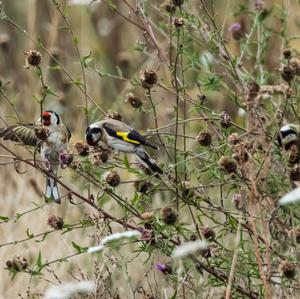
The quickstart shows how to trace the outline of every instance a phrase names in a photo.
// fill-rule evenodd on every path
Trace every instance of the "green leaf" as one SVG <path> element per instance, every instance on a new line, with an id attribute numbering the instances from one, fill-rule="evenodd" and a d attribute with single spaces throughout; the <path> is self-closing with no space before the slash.
<path id="1" fill-rule="evenodd" d="M 87 55 L 81 57 L 81 61 L 84 67 L 87 68 L 89 63 L 93 60 L 93 57 L 91 56 L 92 52 L 91 50 Z"/>
<path id="2" fill-rule="evenodd" d="M 79 38 L 76 36 L 74 36 L 73 39 L 73 43 L 76 45 L 80 44 L 79 43 Z"/>
<path id="3" fill-rule="evenodd" d="M 126 168 L 130 168 L 130 167 L 127 155 L 125 153 L 123 162 Z"/>
<path id="4" fill-rule="evenodd" d="M 27 227 L 26 233 L 29 238 L 33 238 L 34 236 L 34 234 L 30 232 L 30 231 Z"/>
<path id="5" fill-rule="evenodd" d="M 6 222 L 10 220 L 10 217 L 4 216 L 0 216 L 0 220 L 1 220 Z"/>
<path id="6" fill-rule="evenodd" d="M 39 270 L 40 271 L 44 266 L 44 264 L 42 260 L 42 256 L 40 250 L 39 253 L 36 263 L 36 264 Z"/>
<path id="7" fill-rule="evenodd" d="M 123 78 L 123 73 L 119 66 L 116 66 L 117 71 L 118 75 L 118 76 Z"/>
<path id="8" fill-rule="evenodd" d="M 82 247 L 76 243 L 72 241 L 72 244 L 73 248 L 79 253 L 84 252 L 88 249 L 86 247 Z"/>

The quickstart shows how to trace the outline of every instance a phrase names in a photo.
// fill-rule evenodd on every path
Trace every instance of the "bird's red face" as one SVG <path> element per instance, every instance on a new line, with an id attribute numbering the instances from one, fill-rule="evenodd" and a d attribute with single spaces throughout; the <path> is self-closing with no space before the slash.
<path id="1" fill-rule="evenodd" d="M 48 111 L 44 111 L 42 114 L 42 124 L 46 126 L 50 126 L 51 124 L 51 119 L 52 113 Z"/>

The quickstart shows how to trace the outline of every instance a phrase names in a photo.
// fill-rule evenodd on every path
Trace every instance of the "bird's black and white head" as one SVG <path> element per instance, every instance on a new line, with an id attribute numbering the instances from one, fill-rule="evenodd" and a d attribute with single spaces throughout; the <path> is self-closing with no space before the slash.
<path id="1" fill-rule="evenodd" d="M 46 126 L 52 126 L 59 125 L 60 123 L 60 116 L 55 112 L 51 110 L 47 110 L 42 113 L 41 120 L 42 124 Z"/>
<path id="2" fill-rule="evenodd" d="M 95 124 L 91 124 L 86 130 L 86 136 L 85 134 L 86 141 L 88 144 L 94 146 L 101 140 L 103 132 L 101 127 L 100 127 Z"/>
<path id="3" fill-rule="evenodd" d="M 284 126 L 280 129 L 280 130 L 277 137 L 277 140 L 280 146 L 284 147 L 285 150 L 288 150 L 291 146 L 292 145 L 297 143 L 299 138 L 299 126 L 294 124 L 289 124 Z"/>

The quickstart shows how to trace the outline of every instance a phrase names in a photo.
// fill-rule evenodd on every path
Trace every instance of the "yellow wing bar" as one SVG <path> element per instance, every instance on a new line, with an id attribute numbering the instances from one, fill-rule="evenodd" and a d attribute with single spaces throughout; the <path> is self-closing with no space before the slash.
<path id="1" fill-rule="evenodd" d="M 140 142 L 132 139 L 129 139 L 128 136 L 129 133 L 127 132 L 116 132 L 116 135 L 119 136 L 125 141 L 136 144 L 140 144 Z"/>

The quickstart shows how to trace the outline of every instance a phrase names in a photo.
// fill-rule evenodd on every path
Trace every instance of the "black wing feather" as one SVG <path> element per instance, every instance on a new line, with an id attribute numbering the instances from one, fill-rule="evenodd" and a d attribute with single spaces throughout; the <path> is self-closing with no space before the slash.
<path id="1" fill-rule="evenodd" d="M 119 139 L 129 143 L 134 143 L 129 141 L 131 140 L 135 141 L 142 145 L 145 145 L 151 147 L 155 149 L 159 149 L 149 141 L 142 135 L 140 133 L 133 129 L 130 129 L 130 130 L 126 132 L 122 131 L 116 131 L 113 127 L 106 123 L 102 125 L 110 137 L 111 136 Z M 118 132 L 123 133 L 127 133 L 127 138 L 130 140 L 126 140 L 121 136 L 120 136 L 117 134 Z"/>
<path id="2" fill-rule="evenodd" d="M 20 142 L 26 145 L 34 146 L 38 145 L 39 141 L 35 133 L 34 128 L 35 124 L 27 124 L 13 126 L 10 126 L 6 128 L 0 129 L 0 137 L 1 137 L 5 140 L 9 140 L 17 142 Z"/>

